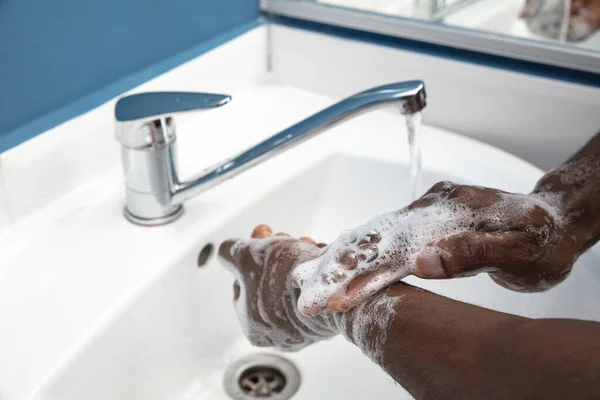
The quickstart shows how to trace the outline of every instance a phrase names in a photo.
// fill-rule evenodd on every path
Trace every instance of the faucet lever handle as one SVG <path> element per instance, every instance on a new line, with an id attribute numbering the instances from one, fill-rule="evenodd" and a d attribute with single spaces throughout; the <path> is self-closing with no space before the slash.
<path id="1" fill-rule="evenodd" d="M 154 145 L 160 145 L 172 143 L 175 139 L 175 126 L 171 115 L 185 112 L 212 109 L 227 104 L 231 99 L 229 95 L 189 92 L 148 92 L 126 96 L 119 99 L 115 107 L 115 117 L 116 121 L 115 132 L 116 139 L 124 146 L 130 148 L 143 148 Z"/>
<path id="2" fill-rule="evenodd" d="M 218 94 L 185 92 L 147 92 L 126 96 L 119 99 L 115 107 L 115 119 L 120 122 L 141 120 L 154 117 L 182 112 L 215 108 L 227 104 L 231 99 L 229 95 Z"/>

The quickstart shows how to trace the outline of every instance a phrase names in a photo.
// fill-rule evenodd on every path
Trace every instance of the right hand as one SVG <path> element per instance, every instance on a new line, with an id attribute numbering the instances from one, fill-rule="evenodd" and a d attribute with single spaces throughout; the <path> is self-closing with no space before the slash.
<path id="1" fill-rule="evenodd" d="M 375 218 L 366 225 L 344 233 L 317 258 L 300 265 L 292 272 L 292 279 L 302 290 L 298 303 L 301 312 L 307 315 L 314 315 L 326 308 L 333 311 L 344 311 L 359 304 L 380 290 L 409 275 L 414 275 L 427 279 L 440 279 L 460 277 L 486 272 L 499 284 L 510 289 L 524 292 L 545 290 L 565 279 L 578 255 L 576 244 L 565 228 L 565 222 L 559 212 L 538 196 L 505 193 L 499 190 L 476 186 L 459 185 L 448 182 L 440 182 L 432 187 L 426 194 L 406 208 Z"/>

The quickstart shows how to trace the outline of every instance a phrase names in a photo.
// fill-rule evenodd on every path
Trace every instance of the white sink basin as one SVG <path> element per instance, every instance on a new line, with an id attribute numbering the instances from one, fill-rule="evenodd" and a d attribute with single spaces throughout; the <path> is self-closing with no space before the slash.
<path id="1" fill-rule="evenodd" d="M 376 133 L 359 135 L 352 143 L 335 147 L 316 164 L 279 184 L 253 202 L 229 215 L 229 223 L 198 238 L 196 245 L 173 257 L 171 262 L 76 353 L 37 394 L 36 399 L 76 400 L 137 399 L 227 399 L 223 386 L 223 373 L 227 365 L 246 354 L 265 352 L 249 345 L 241 335 L 232 304 L 232 276 L 220 267 L 214 257 L 202 269 L 196 266 L 197 253 L 208 242 L 218 245 L 222 239 L 248 235 L 255 224 L 266 223 L 295 235 L 309 235 L 323 241 L 331 241 L 342 230 L 362 223 L 375 214 L 400 207 L 410 202 L 406 156 L 392 156 L 405 152 L 404 139 L 392 133 L 389 122 L 398 120 L 397 116 L 377 113 L 382 128 Z M 561 286 L 541 294 L 519 294 L 502 289 L 485 276 L 435 282 L 410 279 L 413 284 L 456 298 L 498 310 L 534 317 L 574 317 L 600 320 L 599 280 L 588 264 L 598 264 L 599 259 L 597 247 L 579 261 L 570 277 Z M 343 338 L 338 337 L 293 354 L 284 354 L 299 368 L 302 378 L 300 388 L 294 399 L 390 399 L 411 398 L 408 394 Z M 471 140 L 429 129 L 424 138 L 425 169 L 423 179 L 425 188 L 444 179 L 491 186 L 514 191 L 528 191 L 542 172 L 512 156 Z"/>

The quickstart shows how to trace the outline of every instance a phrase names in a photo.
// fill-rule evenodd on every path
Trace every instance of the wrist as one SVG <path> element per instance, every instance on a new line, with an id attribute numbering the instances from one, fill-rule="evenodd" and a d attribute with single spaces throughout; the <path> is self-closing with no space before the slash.
<path id="1" fill-rule="evenodd" d="M 600 235 L 600 211 L 597 206 L 600 194 L 597 188 L 600 184 L 600 173 L 593 172 L 586 174 L 573 174 L 573 164 L 579 161 L 571 161 L 560 168 L 550 172 L 540 179 L 532 194 L 544 201 L 556 212 L 557 217 L 555 223 L 560 230 L 560 234 L 570 243 L 574 253 L 579 254 L 595 243 Z"/>
<path id="2" fill-rule="evenodd" d="M 394 336 L 400 336 L 398 326 L 403 324 L 400 317 L 411 316 L 411 303 L 421 301 L 419 297 L 430 292 L 428 292 L 401 282 L 392 285 L 373 296 L 363 303 L 343 313 L 336 313 L 339 333 L 344 335 L 349 341 L 355 345 L 369 358 L 380 365 L 384 366 L 384 356 L 389 339 L 396 339 L 387 336 L 389 332 L 394 331 Z M 391 325 L 395 325 L 394 330 Z"/>
<path id="3" fill-rule="evenodd" d="M 398 302 L 402 299 L 403 303 L 410 302 L 418 296 L 430 293 L 428 292 L 401 282 L 391 286 L 375 295 L 356 307 L 344 312 L 334 312 L 326 310 L 313 317 L 308 317 L 301 314 L 297 308 L 294 310 L 304 328 L 315 334 L 330 337 L 342 334 L 351 342 L 361 348 L 366 346 L 372 348 L 377 340 L 376 331 L 380 332 L 388 319 L 395 316 Z M 295 305 L 300 292 L 299 289 L 295 294 Z M 371 335 L 365 335 L 365 332 L 371 332 Z"/>

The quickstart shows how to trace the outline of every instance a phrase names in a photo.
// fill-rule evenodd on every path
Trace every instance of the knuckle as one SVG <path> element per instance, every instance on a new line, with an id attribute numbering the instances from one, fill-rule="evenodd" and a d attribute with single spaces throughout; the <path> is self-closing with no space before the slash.
<path id="1" fill-rule="evenodd" d="M 515 239 L 515 252 L 514 257 L 524 264 L 533 264 L 539 261 L 544 256 L 544 247 L 540 241 L 540 234 L 535 231 L 527 231 Z"/>
<path id="2" fill-rule="evenodd" d="M 555 225 L 554 218 L 550 215 L 548 211 L 538 205 L 534 205 L 534 207 L 528 212 L 526 216 L 528 220 L 531 225 L 536 227 L 551 226 L 553 227 Z"/>
<path id="3" fill-rule="evenodd" d="M 231 250 L 236 241 L 232 240 L 227 240 L 223 242 L 222 242 L 220 246 L 219 245 L 218 253 L 222 258 L 231 259 L 232 257 Z"/>
<path id="4" fill-rule="evenodd" d="M 450 181 L 440 181 L 432 186 L 425 194 L 450 192 L 453 188 L 457 186 L 456 184 Z"/>
<path id="5" fill-rule="evenodd" d="M 491 189 L 477 186 L 461 185 L 456 187 L 455 187 L 449 195 L 448 198 L 452 199 L 456 199 L 467 206 L 473 209 L 477 209 L 490 206 L 498 201 L 500 195 L 498 191 Z"/>
<path id="6" fill-rule="evenodd" d="M 464 238 L 461 242 L 460 248 L 465 258 L 470 259 L 478 263 L 485 254 L 486 245 L 482 245 L 482 242 L 478 235 L 474 234 L 466 234 Z"/>

